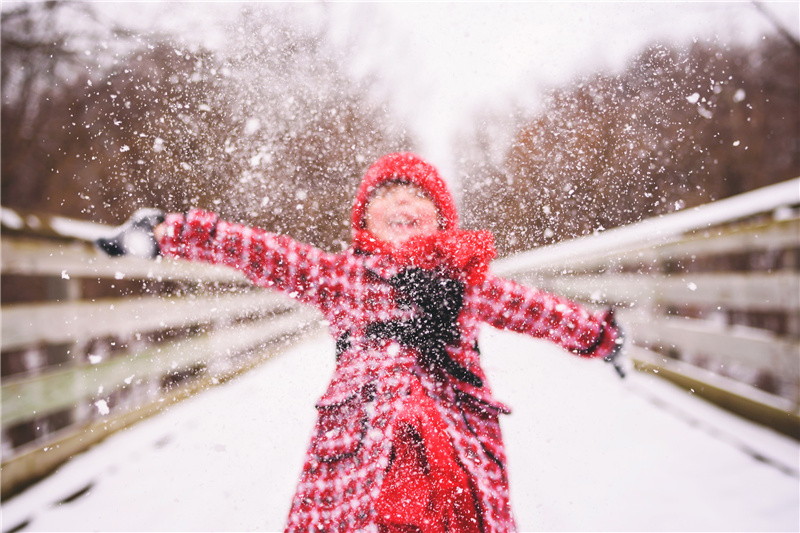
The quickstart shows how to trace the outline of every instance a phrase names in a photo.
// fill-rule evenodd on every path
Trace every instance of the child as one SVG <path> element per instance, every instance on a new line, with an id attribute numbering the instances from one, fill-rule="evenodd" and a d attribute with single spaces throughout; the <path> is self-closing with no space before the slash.
<path id="1" fill-rule="evenodd" d="M 142 217 L 122 233 L 163 220 L 156 229 L 158 249 L 164 256 L 228 265 L 241 270 L 257 285 L 282 290 L 322 311 L 336 340 L 336 368 L 328 389 L 317 404 L 318 418 L 288 520 L 287 531 L 458 532 L 506 532 L 516 530 L 509 504 L 505 454 L 497 416 L 510 410 L 495 400 L 480 364 L 477 336 L 480 323 L 548 339 L 581 356 L 614 359 L 623 341 L 610 311 L 593 315 L 572 302 L 492 275 L 487 268 L 495 253 L 491 233 L 459 230 L 453 198 L 435 168 L 411 153 L 395 153 L 380 158 L 368 170 L 358 190 L 352 212 L 353 243 L 345 253 L 331 254 L 280 235 L 219 220 L 215 214 L 198 210 L 183 214 Z M 125 253 L 120 238 L 99 243 L 110 253 Z"/>

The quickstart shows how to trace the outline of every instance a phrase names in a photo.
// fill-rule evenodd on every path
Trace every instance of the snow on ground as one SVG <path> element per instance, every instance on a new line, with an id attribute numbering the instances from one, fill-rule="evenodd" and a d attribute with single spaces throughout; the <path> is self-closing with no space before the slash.
<path id="1" fill-rule="evenodd" d="M 799 443 L 734 417 L 655 377 L 637 373 L 622 382 L 605 363 L 574 358 L 548 343 L 486 328 L 482 340 L 485 365 L 497 397 L 514 406 L 514 413 L 503 420 L 508 452 L 512 500 L 521 531 L 798 531 L 800 527 Z M 175 406 L 111 438 L 71 461 L 51 477 L 2 505 L 3 532 L 29 521 L 24 531 L 281 531 L 314 421 L 314 402 L 323 391 L 333 369 L 333 341 L 315 336 L 300 343 L 246 375 Z"/>

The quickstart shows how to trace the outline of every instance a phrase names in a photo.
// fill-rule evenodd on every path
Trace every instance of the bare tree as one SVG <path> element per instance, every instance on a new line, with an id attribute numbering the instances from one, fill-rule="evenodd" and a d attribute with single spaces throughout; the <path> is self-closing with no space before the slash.
<path id="1" fill-rule="evenodd" d="M 341 65 L 345 58 L 329 46 L 326 25 L 306 26 L 291 9 L 249 5 L 230 32 L 226 47 L 211 51 L 196 45 L 184 45 L 164 35 L 132 35 L 120 30 L 104 34 L 114 51 L 91 48 L 96 54 L 74 53 L 67 33 L 60 53 L 46 47 L 55 29 L 44 22 L 66 16 L 73 5 L 57 3 L 3 15 L 3 69 L 23 74 L 4 76 L 16 99 L 3 97 L 3 204 L 119 223 L 137 206 L 150 205 L 170 210 L 185 210 L 193 206 L 212 209 L 233 220 L 287 233 L 321 246 L 341 247 L 349 238 L 348 213 L 352 196 L 367 164 L 386 151 L 412 148 L 412 141 L 395 123 L 384 105 L 369 98 L 369 87 L 348 79 Z M 36 46 L 23 46 L 11 38 L 26 36 L 33 25 Z M 99 19 L 89 16 L 85 25 L 102 34 Z M 32 86 L 57 89 L 31 90 Z M 89 14 L 90 6 L 80 5 Z"/>
<path id="2" fill-rule="evenodd" d="M 652 45 L 634 58 L 624 72 L 615 76 L 597 74 L 552 92 L 540 113 L 520 119 L 512 142 L 505 147 L 506 159 L 498 165 L 488 162 L 501 147 L 487 145 L 479 130 L 466 143 L 465 151 L 485 154 L 482 159 L 473 155 L 464 169 L 469 222 L 495 229 L 502 254 L 581 235 L 725 197 L 800 175 L 800 62 L 788 43 L 771 37 L 754 48 L 724 47 L 699 42 L 684 50 Z M 490 183 L 485 182 L 485 170 L 489 168 Z"/>

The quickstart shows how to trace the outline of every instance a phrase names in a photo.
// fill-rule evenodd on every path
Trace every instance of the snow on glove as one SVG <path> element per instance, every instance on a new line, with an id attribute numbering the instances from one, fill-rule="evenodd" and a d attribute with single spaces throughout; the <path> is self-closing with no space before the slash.
<path id="1" fill-rule="evenodd" d="M 159 248 L 154 235 L 154 228 L 165 220 L 164 212 L 158 209 L 150 208 L 143 208 L 138 210 L 120 227 L 115 235 L 107 238 L 100 238 L 95 241 L 96 246 L 110 256 L 117 256 L 130 255 L 145 258 L 154 258 L 160 254 Z"/>

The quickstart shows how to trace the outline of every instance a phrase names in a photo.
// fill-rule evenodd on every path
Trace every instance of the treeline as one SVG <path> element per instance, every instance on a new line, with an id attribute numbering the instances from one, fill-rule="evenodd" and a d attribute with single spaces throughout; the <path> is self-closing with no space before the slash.
<path id="1" fill-rule="evenodd" d="M 195 205 L 212 209 L 227 218 L 281 232 L 329 249 L 341 249 L 349 240 L 349 211 L 355 189 L 368 164 L 383 153 L 416 147 L 383 102 L 375 101 L 367 81 L 355 81 L 345 74 L 346 54 L 330 45 L 324 16 L 313 25 L 289 4 L 249 5 L 227 32 L 222 50 L 178 42 L 174 35 L 136 33 L 103 18 L 97 4 L 48 2 L 18 4 L 2 12 L 2 154 L 2 204 L 109 223 L 122 222 L 137 206 L 153 206 L 181 212 Z M 551 91 L 534 110 L 517 101 L 514 123 L 509 127 L 507 113 L 487 111 L 468 127 L 457 144 L 464 225 L 492 229 L 502 255 L 675 211 L 800 175 L 800 52 L 777 34 L 750 46 L 725 46 L 701 40 L 686 48 L 653 45 L 642 51 L 620 74 L 598 73 Z"/>
<path id="2" fill-rule="evenodd" d="M 214 210 L 229 219 L 289 234 L 310 243 L 339 250 L 349 239 L 349 212 L 354 192 L 367 165 L 385 152 L 413 148 L 413 144 L 380 102 L 371 100 L 369 87 L 344 75 L 344 60 L 327 45 L 327 28 L 323 23 L 312 27 L 293 18 L 293 11 L 276 6 L 249 6 L 229 29 L 224 50 L 209 50 L 195 44 L 180 44 L 170 35 L 136 35 L 106 19 L 90 4 L 52 2 L 24 4 L 2 13 L 2 204 L 110 223 L 122 222 L 137 206 L 155 206 L 173 212 L 199 206 Z"/>
<path id="3" fill-rule="evenodd" d="M 503 128 L 504 116 L 485 113 L 459 143 L 465 214 L 468 225 L 494 230 L 501 255 L 583 235 L 715 200 L 800 176 L 800 53 L 788 40 L 775 36 L 750 47 L 736 46 L 726 47 L 698 41 L 686 49 L 654 45 L 642 52 L 618 75 L 599 73 L 551 92 L 536 112 L 518 111 L 514 129 Z"/>

